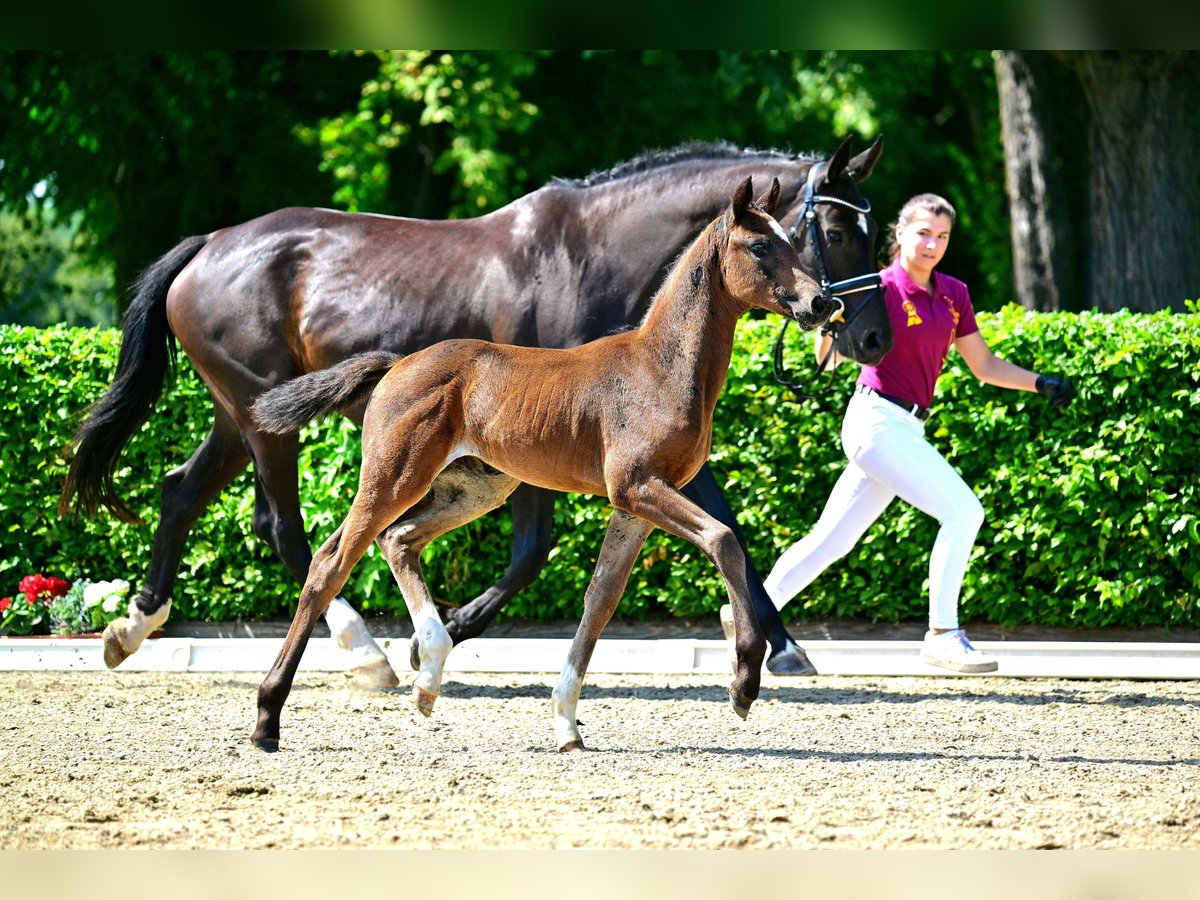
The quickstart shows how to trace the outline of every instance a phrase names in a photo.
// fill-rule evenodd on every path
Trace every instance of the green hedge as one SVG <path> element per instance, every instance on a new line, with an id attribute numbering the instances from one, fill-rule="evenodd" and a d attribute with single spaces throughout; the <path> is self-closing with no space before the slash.
<path id="1" fill-rule="evenodd" d="M 978 493 L 987 514 L 964 586 L 962 611 L 965 621 L 1074 626 L 1200 626 L 1200 539 L 1197 504 L 1197 450 L 1200 446 L 1200 315 L 1040 315 L 1014 306 L 979 318 L 985 336 L 996 353 L 1024 366 L 1072 376 L 1079 396 L 1065 411 L 1053 411 L 1040 396 L 981 385 L 953 355 L 927 433 Z M 187 362 L 149 422 L 126 450 L 117 483 L 150 524 L 130 527 L 104 517 L 96 521 L 59 520 L 54 512 L 65 468 L 63 451 L 84 408 L 106 388 L 115 365 L 120 334 L 112 330 L 0 328 L 0 387 L 5 414 L 0 421 L 0 594 L 9 595 L 27 572 L 139 582 L 148 564 L 161 477 L 189 456 L 211 424 L 208 393 Z M 778 553 L 812 526 L 844 462 L 838 439 L 840 416 L 853 381 L 851 365 L 839 369 L 825 401 L 798 405 L 771 381 L 770 353 L 778 319 L 743 321 L 725 395 L 717 409 L 713 463 L 746 532 L 757 565 L 767 571 Z M 250 531 L 254 489 L 246 473 L 209 510 L 192 532 L 176 592 L 175 617 L 218 620 L 291 614 L 299 587 Z M 884 621 L 921 620 L 926 614 L 927 559 L 937 526 L 919 512 L 897 501 L 847 558 L 835 565 L 784 611 L 789 618 L 850 617 Z M 607 518 L 605 503 L 594 498 L 566 496 L 556 506 L 557 547 L 539 581 L 508 605 L 509 616 L 543 620 L 577 616 Z M 725 598 L 716 571 L 693 546 L 656 531 L 642 556 L 618 614 L 630 619 L 665 610 L 677 616 L 710 615 Z M 512 523 L 503 509 L 436 542 L 425 554 L 425 573 L 438 599 L 461 604 L 492 584 L 508 566 Z M 301 472 L 306 522 L 316 544 L 335 528 L 353 496 L 358 462 L 357 430 L 333 419 L 305 433 Z M 403 602 L 375 551 L 357 568 L 344 594 L 369 611 L 403 613 Z M 810 363 L 798 340 L 789 350 L 789 364 L 798 369 Z"/>

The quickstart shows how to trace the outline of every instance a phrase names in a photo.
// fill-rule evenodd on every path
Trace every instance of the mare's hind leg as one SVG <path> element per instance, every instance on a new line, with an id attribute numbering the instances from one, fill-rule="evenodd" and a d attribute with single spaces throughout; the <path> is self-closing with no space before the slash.
<path id="1" fill-rule="evenodd" d="M 636 481 L 623 479 L 616 485 L 610 485 L 610 497 L 615 505 L 651 522 L 655 525 L 696 545 L 716 564 L 726 585 L 735 620 L 737 668 L 729 693 L 732 706 L 738 716 L 745 718 L 759 693 L 762 666 L 767 644 L 751 602 L 747 586 L 744 555 L 731 529 L 705 512 L 668 483 L 657 477 Z"/>
<path id="2" fill-rule="evenodd" d="M 271 435 L 249 430 L 244 437 L 253 457 L 256 495 L 253 530 L 275 553 L 301 584 L 306 578 L 312 558 L 299 501 L 298 467 L 299 435 Z M 400 683 L 385 654 L 370 635 L 361 617 L 341 596 L 335 596 L 325 611 L 326 622 L 336 643 L 351 654 L 354 661 L 347 672 L 354 686 L 366 690 L 389 690 Z"/>
<path id="3" fill-rule="evenodd" d="M 419 673 L 414 686 L 414 698 L 421 712 L 428 716 L 440 691 L 445 660 L 452 646 L 451 639 L 440 620 L 420 568 L 420 553 L 435 538 L 500 506 L 519 484 L 516 479 L 491 467 L 478 458 L 464 457 L 452 463 L 437 476 L 425 497 L 381 535 L 378 541 L 404 597 L 414 625 L 411 664 Z"/>
<path id="4" fill-rule="evenodd" d="M 170 601 L 188 534 L 206 507 L 245 467 L 249 459 L 233 421 L 217 407 L 213 427 L 189 460 L 166 475 L 163 481 L 159 520 L 155 532 L 149 567 L 143 586 L 129 605 L 129 616 L 112 621 L 104 630 L 104 661 L 109 668 L 114 668 L 135 652 L 148 634 L 165 623 L 170 611 Z"/>
<path id="5" fill-rule="evenodd" d="M 593 576 L 585 596 L 584 613 L 570 648 L 566 662 L 552 694 L 552 705 L 559 752 L 581 751 L 585 748 L 577 726 L 576 711 L 584 677 L 601 632 L 610 620 L 623 593 L 632 568 L 653 524 L 615 508 L 612 514 Z"/>
<path id="6" fill-rule="evenodd" d="M 513 493 L 510 499 L 513 525 L 513 547 L 509 568 L 499 582 L 479 596 L 448 615 L 446 626 L 455 645 L 482 633 L 510 599 L 533 582 L 544 568 L 553 545 L 553 517 L 556 494 L 552 491 L 522 483 Z"/>

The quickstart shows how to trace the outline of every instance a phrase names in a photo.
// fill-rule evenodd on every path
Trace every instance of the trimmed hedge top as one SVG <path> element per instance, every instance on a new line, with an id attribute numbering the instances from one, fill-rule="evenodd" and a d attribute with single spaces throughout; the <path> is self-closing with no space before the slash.
<path id="1" fill-rule="evenodd" d="M 963 620 L 1050 626 L 1200 626 L 1200 534 L 1197 449 L 1200 445 L 1200 314 L 1037 314 L 1011 306 L 979 317 L 985 339 L 998 355 L 1025 367 L 1073 378 L 1079 394 L 1067 409 L 1055 412 L 1041 396 L 982 385 L 952 353 L 925 433 L 975 490 L 986 513 L 962 591 Z M 125 451 L 117 482 L 148 524 L 128 527 L 108 518 L 60 521 L 54 512 L 65 471 L 64 449 L 88 405 L 108 387 L 121 336 L 113 330 L 0 326 L 0 384 L 5 412 L 0 427 L 0 595 L 12 594 L 21 576 L 35 572 L 95 580 L 125 578 L 136 585 L 148 567 L 161 479 L 193 452 L 211 425 L 211 400 L 187 361 L 150 420 Z M 771 378 L 771 351 L 779 319 L 748 319 L 741 324 L 725 394 L 716 409 L 712 461 L 761 571 L 814 524 L 845 461 L 839 441 L 840 420 L 857 368 L 842 366 L 825 401 L 798 405 Z M 191 533 L 174 598 L 174 616 L 214 620 L 291 615 L 300 587 L 250 530 L 254 486 L 246 472 L 213 504 Z M 833 566 L 783 611 L 790 618 L 848 617 L 885 621 L 925 619 L 928 558 L 938 526 L 932 520 L 898 500 L 847 557 Z M 608 516 L 604 499 L 565 495 L 556 507 L 557 546 L 538 582 L 508 605 L 508 616 L 542 620 L 578 617 Z M 726 597 L 715 567 L 693 546 L 656 530 L 635 569 L 617 615 L 636 619 L 661 606 L 681 617 L 712 614 Z M 358 429 L 342 419 L 308 428 L 302 438 L 301 497 L 312 543 L 326 539 L 347 511 L 358 479 Z M 422 558 L 427 579 L 439 601 L 463 604 L 494 583 L 509 565 L 512 527 L 502 509 L 436 541 Z M 404 615 L 404 604 L 381 557 L 372 550 L 342 593 L 365 609 Z M 789 368 L 811 371 L 810 341 L 806 336 L 789 348 Z"/>

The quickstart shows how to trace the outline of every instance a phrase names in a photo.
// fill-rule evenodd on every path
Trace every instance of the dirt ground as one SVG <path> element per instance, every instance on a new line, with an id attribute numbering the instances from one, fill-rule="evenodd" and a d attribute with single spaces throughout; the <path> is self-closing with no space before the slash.
<path id="1" fill-rule="evenodd" d="M 763 694 L 744 723 L 728 708 L 723 679 L 706 676 L 605 675 L 588 678 L 579 710 L 588 753 L 557 754 L 548 702 L 554 675 L 452 675 L 430 720 L 416 713 L 405 690 L 373 695 L 351 694 L 338 674 L 301 672 L 284 714 L 281 750 L 269 755 L 248 744 L 260 674 L 163 674 L 115 672 L 0 672 L 0 850 L 103 848 L 792 848 L 1200 848 L 1200 742 L 1196 728 L 1200 682 L 1070 681 L 956 677 L 765 679 Z"/>

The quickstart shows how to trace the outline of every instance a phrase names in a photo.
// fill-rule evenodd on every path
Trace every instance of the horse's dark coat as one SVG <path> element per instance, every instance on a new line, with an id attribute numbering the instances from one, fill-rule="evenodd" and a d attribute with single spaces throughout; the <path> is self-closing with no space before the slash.
<path id="1" fill-rule="evenodd" d="M 298 502 L 297 437 L 263 434 L 247 413 L 255 398 L 273 386 L 373 349 L 405 354 L 450 338 L 472 337 L 525 346 L 573 347 L 639 321 L 673 261 L 727 202 L 729 185 L 749 175 L 762 184 L 778 177 L 783 191 L 776 215 L 787 227 L 795 220 L 813 157 L 690 144 L 672 151 L 647 155 L 580 180 L 557 180 L 493 213 L 465 221 L 426 221 L 292 207 L 182 242 L 146 271 L 125 319 L 121 354 L 114 382 L 79 430 L 63 497 L 64 510 L 74 499 L 86 514 L 104 506 L 129 519 L 113 480 L 120 452 L 156 404 L 176 338 L 214 394 L 213 428 L 190 459 L 166 476 L 149 571 L 135 603 L 149 615 L 170 598 L 188 532 L 210 501 L 247 465 L 254 462 L 256 495 L 253 530 L 272 547 L 296 578 L 303 581 L 312 558 Z M 505 601 L 537 576 L 552 545 L 553 494 L 524 486 L 513 495 L 514 547 L 511 567 L 498 584 L 452 615 L 446 626 L 456 642 L 481 632 Z M 874 271 L 874 226 L 865 234 L 853 215 L 835 205 L 818 209 L 824 231 L 840 237 L 824 249 L 833 279 Z M 861 199 L 857 183 L 869 176 L 881 149 L 880 142 L 852 159 L 845 141 L 827 167 L 820 191 Z M 880 302 L 844 338 L 846 353 L 860 359 L 880 352 L 888 319 Z M 775 654 L 789 641 L 752 565 L 747 570 L 755 607 Z M 686 491 L 741 534 L 706 465 Z M 801 262 L 814 273 L 812 247 L 801 246 Z"/>

